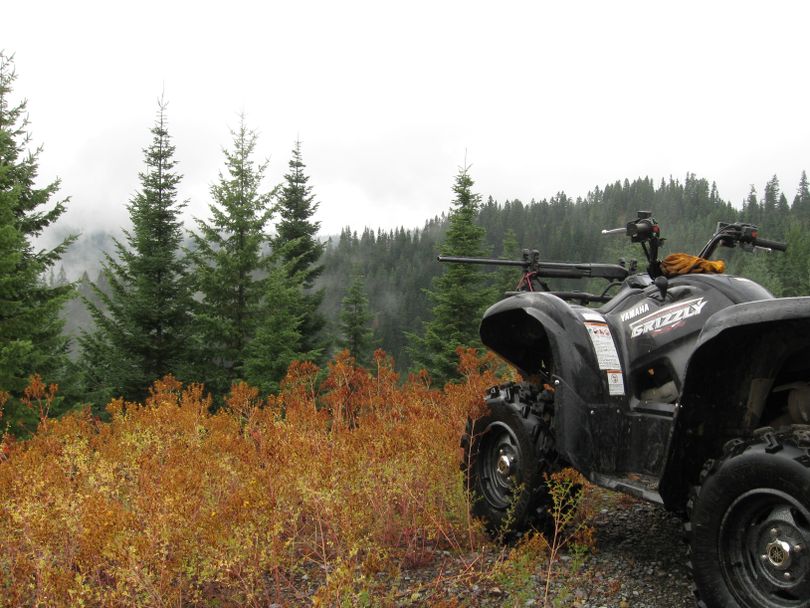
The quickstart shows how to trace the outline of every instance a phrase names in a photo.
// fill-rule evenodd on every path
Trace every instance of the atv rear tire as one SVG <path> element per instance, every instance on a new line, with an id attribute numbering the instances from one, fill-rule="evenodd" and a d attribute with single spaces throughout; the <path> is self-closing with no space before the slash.
<path id="1" fill-rule="evenodd" d="M 487 400 L 490 412 L 477 420 L 468 422 L 467 433 L 461 443 L 466 449 L 464 467 L 468 487 L 473 499 L 472 512 L 484 519 L 490 533 L 506 537 L 543 523 L 544 508 L 549 501 L 544 474 L 554 471 L 555 456 L 552 439 L 548 425 L 540 416 L 537 404 L 531 402 L 529 389 L 513 384 L 494 389 Z"/>
<path id="2" fill-rule="evenodd" d="M 689 505 L 691 522 L 689 526 L 691 558 L 699 606 L 710 608 L 810 608 L 810 427 L 794 427 L 786 431 L 761 430 L 753 440 L 728 442 L 722 459 L 707 462 Z"/>

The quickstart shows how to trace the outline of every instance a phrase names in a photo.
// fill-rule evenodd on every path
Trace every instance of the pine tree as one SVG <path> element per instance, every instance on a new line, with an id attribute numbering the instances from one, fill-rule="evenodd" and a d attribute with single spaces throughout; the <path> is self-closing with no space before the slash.
<path id="1" fill-rule="evenodd" d="M 182 177 L 175 171 L 174 147 L 167 129 L 166 102 L 161 98 L 155 124 L 151 130 L 152 143 L 143 150 L 146 168 L 139 176 L 141 187 L 127 206 L 132 226 L 131 231 L 125 231 L 125 243 L 115 240 L 116 257 L 107 255 L 102 272 L 110 289 L 103 289 L 97 284 L 92 287 L 100 305 L 85 299 L 96 326 L 96 333 L 82 335 L 83 364 L 88 394 L 99 400 L 121 395 L 130 400 L 142 399 L 153 381 L 169 373 L 182 376 L 190 372 L 191 354 L 189 350 L 193 303 L 187 260 L 181 256 L 182 226 L 180 214 L 186 203 L 177 200 L 177 187 Z"/>
<path id="2" fill-rule="evenodd" d="M 326 321 L 318 310 L 325 294 L 322 290 L 313 290 L 313 284 L 324 268 L 318 264 L 326 245 L 316 240 L 320 223 L 312 219 L 319 206 L 312 193 L 312 188 L 308 185 L 309 177 L 303 172 L 306 166 L 302 161 L 300 141 L 296 141 L 289 164 L 289 171 L 284 177 L 285 181 L 280 191 L 276 206 L 280 218 L 276 226 L 277 234 L 273 240 L 274 250 L 279 251 L 284 264 L 289 270 L 289 278 L 300 277 L 306 295 L 304 303 L 304 320 L 301 328 L 302 338 L 298 347 L 299 351 L 313 353 L 324 350 L 323 339 L 320 335 Z"/>
<path id="3" fill-rule="evenodd" d="M 38 159 L 41 147 L 31 152 L 28 148 L 31 138 L 27 130 L 26 101 L 12 105 L 11 95 L 16 77 L 13 58 L 0 51 L 0 390 L 10 393 L 12 399 L 6 406 L 5 420 L 11 422 L 12 430 L 24 432 L 32 427 L 16 428 L 26 423 L 26 415 L 17 398 L 32 374 L 37 373 L 48 383 L 64 383 L 68 378 L 67 340 L 62 335 L 63 322 L 59 319 L 59 310 L 70 294 L 71 286 L 49 286 L 46 282 L 47 273 L 56 264 L 75 237 L 68 237 L 56 247 L 46 251 L 36 250 L 32 241 L 63 214 L 68 199 L 52 203 L 51 199 L 60 186 L 57 180 L 41 188 L 34 187 L 38 172 Z"/>
<path id="4" fill-rule="evenodd" d="M 436 382 L 441 384 L 457 376 L 457 348 L 461 346 L 480 346 L 478 330 L 481 315 L 486 305 L 492 301 L 491 289 L 485 288 L 485 277 L 477 265 L 447 264 L 443 273 L 434 279 L 427 294 L 432 306 L 432 318 L 423 324 L 423 336 L 411 335 L 409 350 L 415 364 L 428 370 Z M 481 196 L 472 192 L 474 183 L 469 174 L 468 167 L 462 167 L 457 175 L 453 189 L 455 197 L 449 218 L 446 237 L 440 249 L 442 255 L 455 256 L 483 256 L 486 252 L 484 242 L 485 230 L 475 223 Z"/>
<path id="5" fill-rule="evenodd" d="M 265 290 L 264 281 L 257 276 L 266 264 L 261 251 L 268 240 L 266 229 L 272 211 L 270 205 L 273 192 L 263 192 L 262 183 L 267 163 L 256 163 L 252 158 L 256 148 L 257 135 L 247 127 L 243 116 L 238 129 L 233 132 L 233 150 L 224 150 L 226 171 L 211 188 L 210 221 L 196 220 L 200 232 L 192 234 L 194 249 L 193 256 L 197 288 L 202 297 L 199 314 L 197 318 L 199 347 L 203 350 L 204 359 L 199 362 L 197 377 L 217 396 L 224 395 L 235 381 L 244 378 L 246 349 L 256 335 L 261 314 L 261 303 Z"/>
<path id="6" fill-rule="evenodd" d="M 373 351 L 373 332 L 371 326 L 372 315 L 369 311 L 368 302 L 365 289 L 365 283 L 359 274 L 355 274 L 350 287 L 342 301 L 340 316 L 340 326 L 341 336 L 338 344 L 343 348 L 347 349 L 354 358 L 358 365 L 367 367 L 371 363 Z"/>

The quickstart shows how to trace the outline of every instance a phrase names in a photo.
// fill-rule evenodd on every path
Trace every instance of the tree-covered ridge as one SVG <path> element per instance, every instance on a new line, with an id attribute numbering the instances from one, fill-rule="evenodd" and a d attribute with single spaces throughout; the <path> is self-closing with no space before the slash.
<path id="1" fill-rule="evenodd" d="M 649 178 L 627 179 L 594 189 L 582 197 L 573 198 L 562 192 L 550 198 L 523 202 L 517 199 L 500 202 L 491 197 L 480 206 L 475 222 L 486 231 L 486 247 L 493 256 L 515 259 L 519 248 L 538 249 L 544 261 L 615 262 L 621 258 L 643 260 L 642 251 L 625 238 L 601 236 L 600 229 L 622 227 L 641 210 L 652 210 L 665 238 L 662 255 L 677 252 L 697 253 L 712 234 L 718 222 L 748 221 L 760 226 L 763 237 L 788 242 L 788 253 L 742 255 L 720 251 L 729 260 L 729 270 L 760 282 L 778 296 L 810 294 L 810 190 L 804 173 L 792 201 L 774 176 L 760 195 L 755 188 L 741 210 L 719 197 L 716 185 L 691 173 L 682 180 L 671 178 L 657 182 Z M 382 348 L 393 355 L 403 370 L 412 364 L 405 350 L 404 332 L 418 332 L 422 322 L 428 320 L 431 306 L 425 295 L 434 277 L 449 271 L 435 260 L 447 231 L 448 219 L 443 216 L 429 221 L 423 229 L 380 231 L 366 229 L 359 234 L 348 227 L 332 240 L 323 260 L 325 271 L 320 283 L 327 289 L 323 312 L 335 320 L 345 286 L 350 284 L 350 270 L 355 266 L 365 278 L 369 304 Z M 519 270 L 491 270 L 491 284 L 515 286 Z M 583 283 L 568 282 L 571 287 L 583 289 Z"/>

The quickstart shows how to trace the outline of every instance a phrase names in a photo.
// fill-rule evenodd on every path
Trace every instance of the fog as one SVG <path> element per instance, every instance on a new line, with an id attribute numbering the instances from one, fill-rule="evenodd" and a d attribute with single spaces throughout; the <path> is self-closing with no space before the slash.
<path id="1" fill-rule="evenodd" d="M 188 199 L 188 216 L 206 217 L 210 186 L 223 166 L 223 152 L 242 112 L 260 137 L 256 160 L 269 159 L 267 189 L 282 181 L 293 144 L 300 137 L 324 234 L 336 234 L 342 226 L 415 227 L 449 207 L 453 177 L 466 159 L 479 192 L 499 200 L 545 198 L 563 190 L 574 198 L 608 182 L 641 176 L 682 178 L 689 171 L 717 183 L 721 197 L 739 206 L 753 183 L 761 193 L 765 182 L 776 173 L 790 201 L 810 156 L 810 123 L 807 119 L 806 31 L 810 9 L 805 3 L 675 2 L 668 3 L 388 2 L 144 2 L 134 3 L 33 1 L 5 6 L 0 31 L 1 47 L 17 56 L 16 96 L 28 98 L 33 143 L 45 145 L 40 160 L 41 180 L 62 179 L 61 193 L 72 198 L 60 227 L 66 230 L 117 230 L 128 223 L 125 206 L 135 192 L 160 94 L 168 100 L 169 127 L 178 153 L 181 198 Z"/>

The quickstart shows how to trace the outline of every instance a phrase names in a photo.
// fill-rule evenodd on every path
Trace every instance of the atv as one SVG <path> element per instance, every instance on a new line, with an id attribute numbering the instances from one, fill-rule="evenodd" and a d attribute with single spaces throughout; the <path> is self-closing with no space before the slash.
<path id="1" fill-rule="evenodd" d="M 722 223 L 697 257 L 677 253 L 660 261 L 661 230 L 650 212 L 641 212 L 626 227 L 602 233 L 623 233 L 643 248 L 648 268 L 640 272 L 634 264 L 551 263 L 541 261 L 538 252 L 524 251 L 522 260 L 440 257 L 441 261 L 521 266 L 524 272 L 517 290 L 487 309 L 479 328 L 482 343 L 516 368 L 523 380 L 491 388 L 486 398 L 486 415 L 470 421 L 461 443 L 468 453 L 465 469 L 469 486 L 476 496 L 474 509 L 493 531 L 514 533 L 542 524 L 550 500 L 545 485 L 548 472 L 572 466 L 594 484 L 660 504 L 684 518 L 698 605 L 708 608 L 810 608 L 810 297 L 776 298 L 754 281 L 722 273 L 724 263 L 711 259 L 719 247 L 784 251 L 787 245 L 760 237 L 757 227 L 743 223 Z M 606 279 L 608 285 L 600 294 L 549 289 L 546 279 Z"/>

